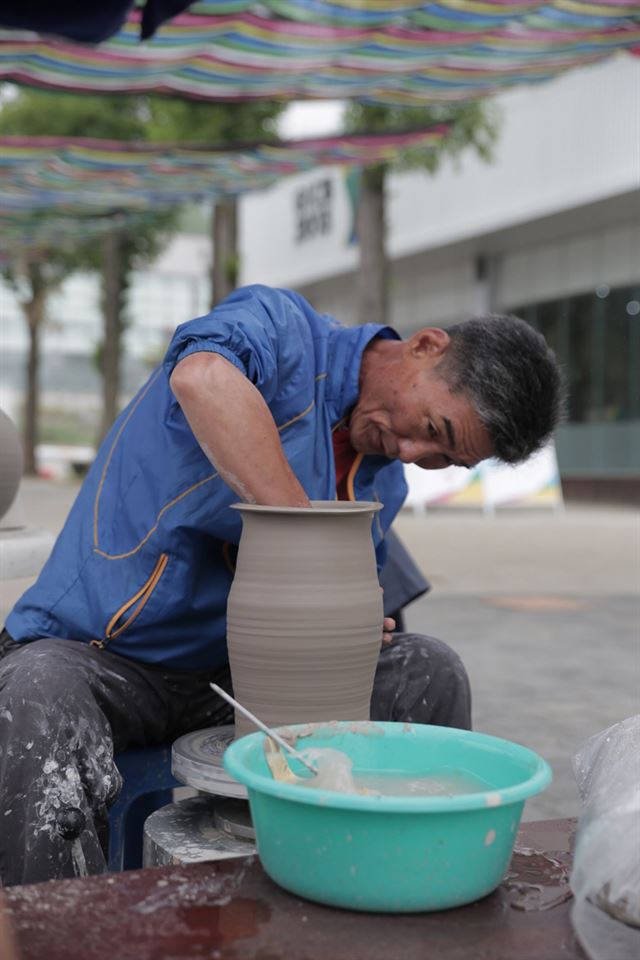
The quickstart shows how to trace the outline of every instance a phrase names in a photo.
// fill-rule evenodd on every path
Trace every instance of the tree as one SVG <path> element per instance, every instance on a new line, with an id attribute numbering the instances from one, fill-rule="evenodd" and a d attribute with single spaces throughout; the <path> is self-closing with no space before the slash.
<path id="1" fill-rule="evenodd" d="M 284 103 L 268 101 L 237 103 L 205 103 L 162 97 L 149 97 L 149 139 L 159 142 L 172 142 L 231 146 L 276 136 L 275 121 L 285 107 Z M 212 288 L 212 306 L 221 301 L 236 287 L 240 268 L 238 215 L 236 196 L 216 199 L 213 209 L 211 232 L 214 255 L 211 272 Z"/>
<path id="2" fill-rule="evenodd" d="M 345 124 L 348 132 L 386 133 L 425 129 L 435 124 L 449 124 L 449 131 L 435 148 L 413 147 L 400 151 L 393 162 L 375 163 L 362 169 L 356 216 L 356 228 L 360 249 L 360 259 L 356 285 L 358 322 L 387 323 L 388 301 L 388 263 L 386 251 L 385 194 L 387 176 L 390 171 L 421 168 L 434 175 L 446 157 L 458 157 L 465 149 L 474 149 L 484 160 L 489 160 L 498 129 L 498 119 L 495 110 L 485 102 L 475 101 L 457 105 L 435 105 L 427 107 L 406 107 L 352 103 L 346 111 Z"/>
<path id="3" fill-rule="evenodd" d="M 25 318 L 29 340 L 26 374 L 26 391 L 22 430 L 22 439 L 24 451 L 24 470 L 27 475 L 34 475 L 37 471 L 35 448 L 37 440 L 38 408 L 38 380 L 41 354 L 40 345 L 41 333 L 46 317 L 46 297 L 59 286 L 73 268 L 74 256 L 59 247 L 41 250 L 39 257 L 34 250 L 19 259 L 4 261 L 1 272 L 5 281 L 15 292 Z"/>
<path id="4" fill-rule="evenodd" d="M 103 409 L 97 441 L 101 440 L 118 413 L 121 341 L 124 324 L 123 306 L 129 275 L 136 264 L 153 260 L 166 240 L 173 224 L 174 213 L 170 211 L 157 211 L 143 218 L 129 219 L 115 211 L 114 224 L 102 240 L 92 236 L 57 242 L 23 247 L 8 262 L 2 271 L 10 285 L 17 290 L 29 331 L 30 349 L 27 365 L 27 398 L 24 423 L 25 460 L 28 472 L 35 472 L 35 444 L 37 440 L 39 345 L 42 326 L 45 320 L 47 297 L 72 273 L 80 270 L 103 271 L 103 291 L 104 335 L 99 351 L 103 388 Z M 147 118 L 141 98 L 114 95 L 87 96 L 21 89 L 12 100 L 5 101 L 0 112 L 0 135 L 79 137 L 140 141 L 145 139 Z"/>
<path id="5" fill-rule="evenodd" d="M 136 267 L 153 261 L 161 251 L 175 226 L 177 215 L 175 209 L 153 213 L 141 221 L 132 221 L 125 217 L 115 218 L 113 225 L 104 235 L 101 248 L 102 280 L 103 338 L 98 347 L 96 359 L 102 377 L 103 391 L 102 415 L 97 440 L 101 442 L 119 413 L 120 373 L 120 361 L 122 350 L 122 338 L 128 322 L 126 311 L 126 300 L 132 272 Z"/>

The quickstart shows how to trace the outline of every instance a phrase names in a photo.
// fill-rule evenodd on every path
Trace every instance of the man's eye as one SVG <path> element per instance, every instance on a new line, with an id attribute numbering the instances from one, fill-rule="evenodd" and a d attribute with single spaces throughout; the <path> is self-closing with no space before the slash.
<path id="1" fill-rule="evenodd" d="M 435 439 L 437 435 L 437 430 L 434 425 L 430 420 L 428 423 L 428 435 L 430 439 Z"/>

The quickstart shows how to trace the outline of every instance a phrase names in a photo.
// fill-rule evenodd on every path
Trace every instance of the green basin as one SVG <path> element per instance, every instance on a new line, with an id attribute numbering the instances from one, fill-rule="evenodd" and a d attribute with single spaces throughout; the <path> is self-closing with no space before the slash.
<path id="1" fill-rule="evenodd" d="M 280 734 L 298 734 L 297 747 L 333 747 L 351 756 L 355 773 L 391 772 L 416 777 L 457 773 L 481 779 L 487 788 L 458 796 L 418 796 L 398 797 L 344 794 L 274 781 L 265 760 L 262 733 L 248 735 L 231 744 L 224 755 L 224 766 L 231 776 L 246 785 L 261 863 L 272 879 L 295 894 L 330 905 L 359 910 L 397 912 L 430 911 L 454 907 L 481 898 L 497 887 L 507 871 L 525 800 L 543 790 L 552 781 L 549 765 L 533 751 L 509 741 L 470 731 L 409 723 L 334 722 L 299 725 L 279 729 Z M 305 775 L 305 769 L 295 761 L 290 764 L 297 775 Z"/>

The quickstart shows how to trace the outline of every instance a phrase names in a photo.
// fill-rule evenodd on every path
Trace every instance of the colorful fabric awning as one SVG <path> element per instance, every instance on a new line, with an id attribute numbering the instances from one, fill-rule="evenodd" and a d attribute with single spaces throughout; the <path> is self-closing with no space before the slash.
<path id="1" fill-rule="evenodd" d="M 102 229 L 108 216 L 136 214 L 189 201 L 209 200 L 267 187 L 283 176 L 330 165 L 359 165 L 392 159 L 400 149 L 419 148 L 428 151 L 438 145 L 447 132 L 447 125 L 441 124 L 419 132 L 382 135 L 346 135 L 308 140 L 258 144 L 237 149 L 217 149 L 209 146 L 167 147 L 87 139 L 11 137 L 0 137 L 0 230 L 3 240 L 20 238 L 23 243 L 55 235 L 56 229 L 75 234 Z"/>
<path id="2" fill-rule="evenodd" d="M 597 61 L 621 49 L 640 55 L 640 0 L 441 0 L 427 3 L 416 0 L 261 0 L 213 0 L 195 5 L 163 26 L 152 39 L 140 44 L 140 12 L 133 12 L 117 35 L 97 48 L 0 29 L 0 76 L 16 82 L 73 91 L 126 92 L 157 91 L 213 100 L 323 98 L 362 98 L 370 101 L 403 104 L 466 100 L 494 93 L 514 84 L 542 82 L 570 68 Z"/>

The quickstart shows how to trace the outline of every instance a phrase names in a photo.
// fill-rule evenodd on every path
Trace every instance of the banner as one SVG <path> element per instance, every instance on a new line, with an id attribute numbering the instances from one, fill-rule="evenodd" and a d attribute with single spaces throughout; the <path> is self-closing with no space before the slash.
<path id="1" fill-rule="evenodd" d="M 525 462 L 514 467 L 492 459 L 484 461 L 472 470 L 453 466 L 440 470 L 424 470 L 413 464 L 404 467 L 409 490 L 404 506 L 421 513 L 430 508 L 477 508 L 489 514 L 499 508 L 524 508 L 539 507 L 557 509 L 563 508 L 563 497 L 555 447 L 552 442 Z"/>
<path id="2" fill-rule="evenodd" d="M 451 466 L 441 470 L 424 470 L 414 464 L 407 464 L 405 468 L 405 477 L 410 488 L 404 506 L 413 508 L 417 512 L 425 511 L 429 507 L 468 507 L 483 508 L 483 493 L 480 466 L 470 470 L 460 467 Z"/>
<path id="3" fill-rule="evenodd" d="M 483 497 L 485 508 L 490 511 L 494 510 L 498 507 L 548 507 L 556 509 L 563 506 L 562 492 L 555 447 L 552 442 L 525 462 L 516 466 L 511 466 L 494 461 L 487 461 L 483 466 Z"/>

